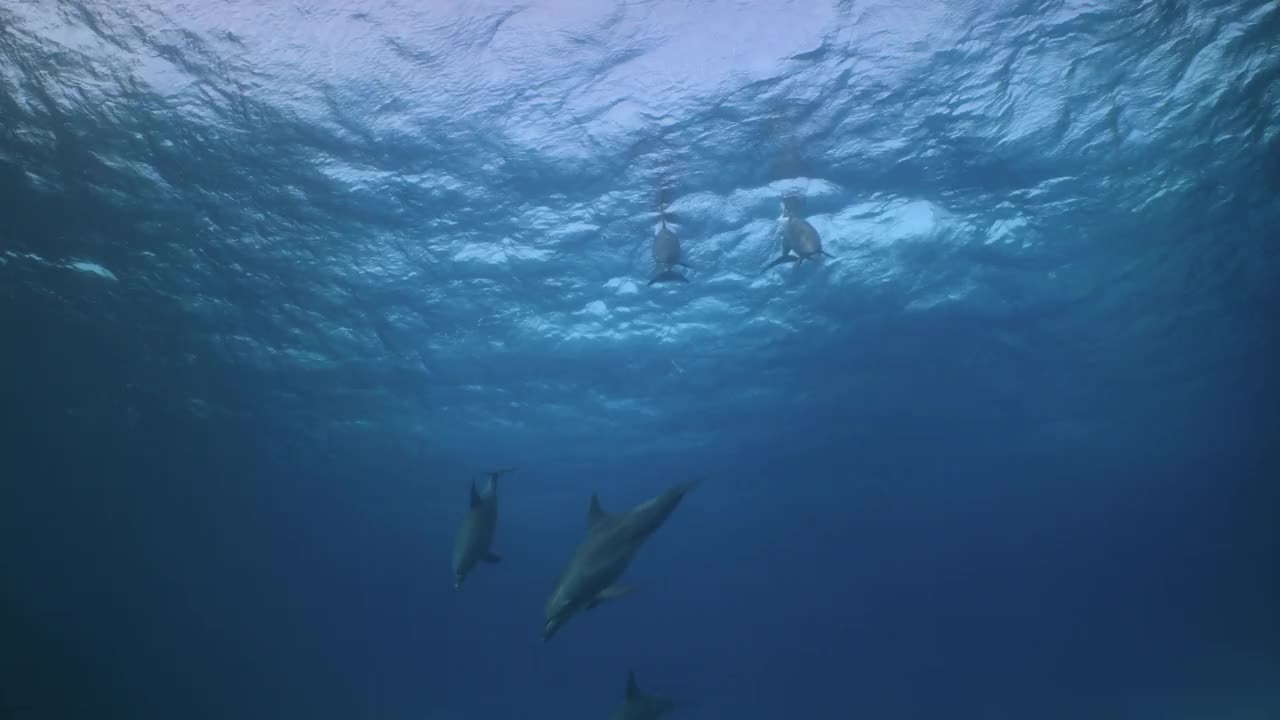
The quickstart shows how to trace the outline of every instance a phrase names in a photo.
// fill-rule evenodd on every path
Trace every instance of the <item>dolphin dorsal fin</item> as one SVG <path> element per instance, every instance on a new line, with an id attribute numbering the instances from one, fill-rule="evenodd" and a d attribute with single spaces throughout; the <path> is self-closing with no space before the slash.
<path id="1" fill-rule="evenodd" d="M 470 491 L 470 506 L 473 508 L 482 504 L 483 500 L 476 488 L 474 478 L 471 482 Z"/>
<path id="2" fill-rule="evenodd" d="M 599 523 L 607 519 L 608 515 L 602 508 L 597 495 L 593 493 L 590 501 L 588 519 L 588 530 L 594 527 Z"/>
<path id="3" fill-rule="evenodd" d="M 637 684 L 634 671 L 629 671 L 626 688 L 626 701 L 636 701 L 641 699 L 643 695 Z"/>

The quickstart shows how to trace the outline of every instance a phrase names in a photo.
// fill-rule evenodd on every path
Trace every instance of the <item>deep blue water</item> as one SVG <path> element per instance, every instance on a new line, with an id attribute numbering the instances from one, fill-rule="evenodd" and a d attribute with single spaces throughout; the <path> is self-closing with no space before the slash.
<path id="1" fill-rule="evenodd" d="M 1280 2 L 476 2 L 175 2 L 20 0 L 0 7 L 0 716 L 8 718 L 605 718 L 622 697 L 626 673 L 678 704 L 671 718 L 1280 719 L 1280 361 Z M 542 602 L 585 528 L 589 495 L 619 511 L 699 474 L 708 476 L 642 550 L 625 578 L 637 591 L 575 619 L 548 644 L 540 640 Z M 507 464 L 495 550 L 505 557 L 453 589 L 450 548 L 475 473 Z M 782 196 L 794 192 L 835 259 L 759 271 L 778 251 Z M 689 285 L 648 285 L 660 187 L 691 264 Z"/>

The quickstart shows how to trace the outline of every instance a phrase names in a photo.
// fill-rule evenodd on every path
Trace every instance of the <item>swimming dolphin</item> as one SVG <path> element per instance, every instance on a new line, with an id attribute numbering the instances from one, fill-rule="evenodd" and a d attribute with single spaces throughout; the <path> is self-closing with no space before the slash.
<path id="1" fill-rule="evenodd" d="M 701 481 L 695 480 L 671 488 L 625 512 L 609 514 L 602 509 L 597 496 L 593 493 L 589 507 L 587 533 L 576 549 L 545 604 L 543 639 L 548 640 L 573 616 L 580 611 L 594 608 L 602 602 L 628 593 L 631 589 L 615 583 L 624 573 L 643 543 L 661 526 L 680 503 L 686 493 Z"/>
<path id="2" fill-rule="evenodd" d="M 502 558 L 490 550 L 497 524 L 497 479 L 502 475 L 513 471 L 517 468 L 504 468 L 489 473 L 489 491 L 486 496 L 477 491 L 474 478 L 471 483 L 469 509 L 456 533 L 452 565 L 455 578 L 455 588 L 460 588 L 466 577 L 482 560 L 491 563 L 500 562 Z"/>
<path id="3" fill-rule="evenodd" d="M 662 716 L 675 708 L 672 700 L 662 696 L 647 694 L 640 690 L 636 682 L 634 671 L 628 673 L 624 702 L 611 714 L 611 720 L 657 720 Z"/>
<path id="4" fill-rule="evenodd" d="M 820 236 L 816 230 L 808 221 L 797 214 L 798 205 L 796 197 L 787 197 L 783 199 L 784 210 L 782 254 L 764 267 L 761 272 L 783 263 L 792 262 L 800 263 L 809 258 L 820 259 L 824 256 L 835 259 L 831 254 L 823 250 Z M 790 254 L 794 250 L 796 255 Z"/>
<path id="5" fill-rule="evenodd" d="M 678 238 L 667 226 L 665 216 L 661 221 L 661 225 L 652 242 L 652 253 L 658 272 L 649 282 L 649 286 L 662 282 L 689 282 L 685 276 L 674 270 L 675 265 L 693 269 L 681 259 L 681 247 Z"/>

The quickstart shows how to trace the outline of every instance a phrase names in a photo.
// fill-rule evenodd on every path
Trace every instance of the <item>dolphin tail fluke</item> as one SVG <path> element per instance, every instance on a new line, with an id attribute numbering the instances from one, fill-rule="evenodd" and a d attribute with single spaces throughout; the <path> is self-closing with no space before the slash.
<path id="1" fill-rule="evenodd" d="M 766 265 L 761 271 L 763 273 L 776 266 L 784 263 L 795 262 L 799 262 L 801 258 L 797 256 L 787 254 L 775 259 Z"/>
<path id="2" fill-rule="evenodd" d="M 687 278 L 674 270 L 669 269 L 660 273 L 648 282 L 649 287 L 656 283 L 669 282 L 677 282 L 686 283 L 690 282 Z"/>
<path id="3" fill-rule="evenodd" d="M 498 478 L 516 471 L 519 467 L 505 467 L 482 473 L 482 475 L 488 478 L 490 488 L 496 490 Z"/>
<path id="4" fill-rule="evenodd" d="M 685 268 L 689 270 L 696 270 L 696 268 L 688 263 L 684 261 L 679 261 L 675 263 L 675 264 L 681 267 Z"/>

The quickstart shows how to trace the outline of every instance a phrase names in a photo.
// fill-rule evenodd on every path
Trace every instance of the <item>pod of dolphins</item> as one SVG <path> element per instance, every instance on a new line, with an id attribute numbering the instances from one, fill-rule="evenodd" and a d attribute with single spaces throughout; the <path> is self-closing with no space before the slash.
<path id="1" fill-rule="evenodd" d="M 551 639 L 577 614 L 628 594 L 631 589 L 619 582 L 642 545 L 660 528 L 686 495 L 700 480 L 675 485 L 659 495 L 622 512 L 606 513 L 595 493 L 590 498 L 585 532 L 545 602 L 542 635 L 544 642 Z M 505 468 L 486 473 L 489 487 L 483 492 L 471 480 L 469 506 L 455 537 L 452 562 L 455 587 L 460 589 L 466 579 L 481 563 L 499 563 L 502 559 L 492 548 L 497 522 L 498 478 L 517 469 Z M 780 264 L 835 257 L 823 250 L 821 236 L 799 212 L 799 198 L 786 196 L 783 201 L 782 253 L 763 268 L 762 273 Z M 680 241 L 668 225 L 665 204 L 660 213 L 660 226 L 652 242 L 652 255 L 657 270 L 647 285 L 670 282 L 689 283 L 689 279 L 675 268 L 694 269 L 683 259 Z M 643 692 L 638 686 L 633 671 L 628 674 L 623 702 L 613 711 L 612 720 L 656 720 L 675 708 L 669 698 Z"/>
<path id="2" fill-rule="evenodd" d="M 816 261 L 824 257 L 836 259 L 823 249 L 821 237 L 817 231 L 800 213 L 800 198 L 793 196 L 783 198 L 782 254 L 763 267 L 763 272 L 781 264 L 794 262 L 798 264 L 808 259 Z M 693 270 L 682 258 L 682 251 L 679 239 L 667 225 L 667 215 L 664 207 L 660 214 L 660 227 L 652 241 L 652 253 L 657 273 L 648 281 L 649 286 L 659 283 L 670 282 L 689 283 L 688 278 L 674 269 L 678 266 Z"/>
<path id="3" fill-rule="evenodd" d="M 569 620 L 582 611 L 593 609 L 603 603 L 626 595 L 631 590 L 619 581 L 644 543 L 662 526 L 687 493 L 702 481 L 698 479 L 672 486 L 662 493 L 627 510 L 611 513 L 604 510 L 596 493 L 589 500 L 585 532 L 545 602 L 542 635 L 544 643 L 561 630 Z M 488 491 L 480 492 L 472 479 L 468 509 L 455 535 L 452 564 L 456 588 L 460 588 L 468 575 L 483 562 L 496 563 L 502 560 L 492 549 L 497 523 L 497 479 L 517 468 L 506 468 L 488 473 Z M 629 672 L 624 698 L 611 717 L 615 720 L 657 720 L 675 707 L 669 698 L 642 692 L 636 682 L 634 672 Z"/>

